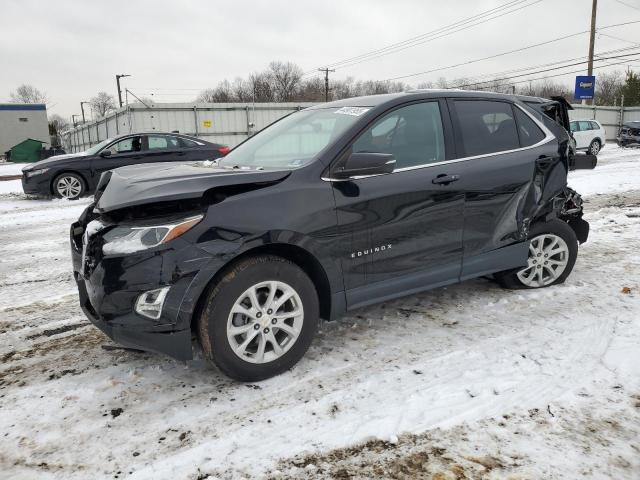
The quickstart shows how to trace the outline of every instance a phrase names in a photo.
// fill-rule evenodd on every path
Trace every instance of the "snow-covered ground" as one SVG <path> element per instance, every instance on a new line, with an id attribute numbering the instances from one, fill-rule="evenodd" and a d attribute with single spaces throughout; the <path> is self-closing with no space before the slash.
<path id="1" fill-rule="evenodd" d="M 0 162 L 0 176 L 15 175 L 22 174 L 22 169 L 29 164 L 25 163 L 20 163 L 6 162 L 2 161 L 4 162 Z"/>
<path id="2" fill-rule="evenodd" d="M 68 479 L 105 478 L 172 479 L 268 477 L 283 478 L 594 478 L 639 479 L 640 470 L 640 151 L 624 151 L 608 144 L 596 170 L 571 173 L 570 185 L 587 195 L 586 216 L 592 227 L 589 242 L 582 246 L 575 270 L 564 285 L 536 291 L 506 291 L 484 278 L 363 309 L 324 326 L 307 355 L 291 372 L 255 385 L 234 383 L 199 359 L 185 364 L 157 355 L 100 348 L 113 343 L 88 323 L 79 308 L 71 274 L 67 241 L 68 227 L 88 202 L 26 200 L 21 194 L 0 193 L 0 478 L 22 479 L 43 478 Z"/>

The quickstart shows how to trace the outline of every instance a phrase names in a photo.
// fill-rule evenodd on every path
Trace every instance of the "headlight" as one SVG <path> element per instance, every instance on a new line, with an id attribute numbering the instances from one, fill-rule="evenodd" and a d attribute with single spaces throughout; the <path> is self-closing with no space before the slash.
<path id="1" fill-rule="evenodd" d="M 50 169 L 48 168 L 44 168 L 42 169 L 38 169 L 24 172 L 28 178 L 29 177 L 30 177 L 42 174 L 48 171 Z"/>
<path id="2" fill-rule="evenodd" d="M 180 236 L 198 224 L 202 219 L 204 215 L 198 215 L 175 223 L 162 225 L 138 227 L 130 226 L 119 226 L 112 229 L 105 233 L 103 237 L 104 242 L 103 249 L 103 254 L 107 255 L 116 254 L 125 254 L 132 253 L 148 249 L 168 242 Z"/>

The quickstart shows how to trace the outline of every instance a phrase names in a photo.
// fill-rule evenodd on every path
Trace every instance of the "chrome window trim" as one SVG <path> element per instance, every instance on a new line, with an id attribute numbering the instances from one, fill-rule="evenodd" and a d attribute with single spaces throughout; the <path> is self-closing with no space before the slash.
<path id="1" fill-rule="evenodd" d="M 513 106 L 520 109 L 524 113 L 542 130 L 545 136 L 542 140 L 533 145 L 509 150 L 459 158 L 437 162 L 424 164 L 396 169 L 391 174 L 381 174 L 358 176 L 345 179 L 336 179 L 328 177 L 320 177 L 324 181 L 335 182 L 356 180 L 384 175 L 391 175 L 400 172 L 432 167 L 455 163 L 493 156 L 500 155 L 529 150 L 543 145 L 556 138 L 548 128 L 532 114 L 517 104 L 512 103 Z"/>

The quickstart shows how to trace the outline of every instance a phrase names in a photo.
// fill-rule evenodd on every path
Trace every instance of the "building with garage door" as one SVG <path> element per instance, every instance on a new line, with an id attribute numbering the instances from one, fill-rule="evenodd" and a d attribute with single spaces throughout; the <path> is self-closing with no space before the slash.
<path id="1" fill-rule="evenodd" d="M 45 145 L 49 145 L 50 141 L 49 136 L 46 105 L 42 104 L 28 104 L 9 103 L 5 104 L 0 104 L 0 156 L 2 156 L 14 146 L 30 138 L 40 141 Z"/>

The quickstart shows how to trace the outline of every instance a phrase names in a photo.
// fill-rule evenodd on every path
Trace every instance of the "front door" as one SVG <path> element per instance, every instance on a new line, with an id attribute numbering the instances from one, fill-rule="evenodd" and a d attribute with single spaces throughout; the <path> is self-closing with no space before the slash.
<path id="1" fill-rule="evenodd" d="M 342 260 L 348 307 L 353 308 L 376 302 L 402 294 L 457 281 L 461 269 L 464 193 L 457 187 L 461 172 L 457 163 L 448 161 L 454 157 L 449 119 L 444 101 L 429 101 L 403 106 L 381 116 L 355 140 L 348 152 L 376 152 L 393 154 L 396 160 L 396 170 L 391 174 L 333 182 L 339 225 L 344 233 L 351 232 L 349 250 Z"/>
<path id="2" fill-rule="evenodd" d="M 119 140 L 103 150 L 112 152 L 109 156 L 105 156 L 98 154 L 92 161 L 92 173 L 96 182 L 103 172 L 124 166 L 143 162 L 144 151 L 143 142 L 143 137 L 136 135 Z"/>

